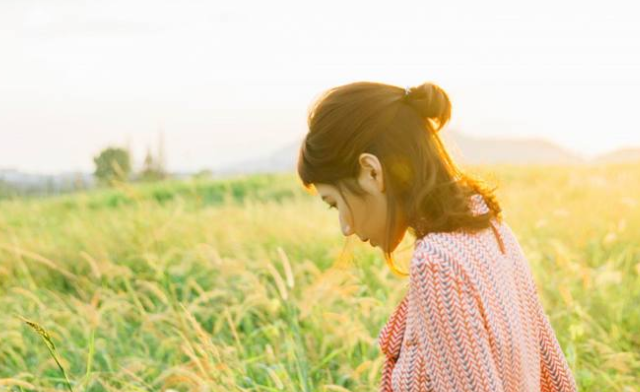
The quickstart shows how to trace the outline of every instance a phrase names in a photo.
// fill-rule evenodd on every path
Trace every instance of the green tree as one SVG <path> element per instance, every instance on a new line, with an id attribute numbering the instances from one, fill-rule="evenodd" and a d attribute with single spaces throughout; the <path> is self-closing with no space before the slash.
<path id="1" fill-rule="evenodd" d="M 127 181 L 131 172 L 131 158 L 129 152 L 125 149 L 117 147 L 108 147 L 100 152 L 97 156 L 94 157 L 95 168 L 94 175 L 99 183 L 111 185 L 115 181 Z"/>

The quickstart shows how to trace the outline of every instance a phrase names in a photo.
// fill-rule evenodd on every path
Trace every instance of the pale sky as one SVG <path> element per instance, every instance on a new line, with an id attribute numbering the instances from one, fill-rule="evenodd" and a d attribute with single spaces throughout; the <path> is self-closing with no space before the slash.
<path id="1" fill-rule="evenodd" d="M 167 1 L 109 0 L 92 2 L 64 0 L 0 0 L 0 167 L 47 173 L 93 169 L 92 156 L 108 144 L 131 145 L 136 163 L 141 161 L 148 144 L 154 145 L 160 128 L 164 133 L 169 170 L 199 170 L 266 154 L 306 133 L 306 114 L 309 104 L 323 89 L 363 79 L 406 86 L 433 80 L 449 93 L 453 106 L 452 126 L 472 136 L 541 137 L 587 157 L 621 147 L 640 146 L 640 39 L 639 7 L 634 2 L 544 1 L 338 1 Z"/>

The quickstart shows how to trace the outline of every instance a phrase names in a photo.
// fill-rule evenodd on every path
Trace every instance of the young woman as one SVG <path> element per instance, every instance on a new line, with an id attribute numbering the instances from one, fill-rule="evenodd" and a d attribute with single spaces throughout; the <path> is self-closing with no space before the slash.
<path id="1" fill-rule="evenodd" d="M 438 133 L 451 117 L 451 105 L 448 95 L 438 86 L 430 82 L 408 89 L 382 83 L 356 82 L 328 89 L 311 107 L 308 116 L 309 131 L 302 144 L 298 160 L 298 174 L 307 189 L 315 188 L 323 201 L 338 210 L 341 228 L 345 237 L 353 234 L 382 250 L 388 265 L 395 274 L 409 277 L 409 290 L 377 337 L 385 357 L 380 386 L 381 392 L 440 391 L 577 391 L 576 383 L 539 299 L 533 276 L 515 235 L 501 217 L 501 208 L 491 188 L 457 168 L 441 143 Z M 407 230 L 416 237 L 408 275 L 395 267 L 391 254 L 402 240 Z"/>

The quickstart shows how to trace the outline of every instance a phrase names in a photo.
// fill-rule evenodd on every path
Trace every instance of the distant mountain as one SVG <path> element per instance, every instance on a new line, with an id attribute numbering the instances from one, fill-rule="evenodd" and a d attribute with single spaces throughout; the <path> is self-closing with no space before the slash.
<path id="1" fill-rule="evenodd" d="M 640 161 L 640 148 L 614 151 L 592 159 L 587 159 L 549 141 L 536 138 L 483 138 L 470 136 L 453 129 L 443 129 L 441 139 L 454 159 L 463 164 L 498 164 L 502 163 L 519 165 L 544 164 L 578 164 L 620 161 Z M 289 143 L 273 152 L 262 157 L 225 166 L 216 171 L 220 174 L 256 173 L 263 172 L 286 172 L 295 170 L 299 148 L 302 142 L 302 137 L 297 140 Z"/>
<path id="2" fill-rule="evenodd" d="M 620 149 L 600 155 L 591 159 L 587 159 L 546 140 L 534 138 L 483 138 L 470 136 L 453 129 L 443 129 L 441 138 L 447 149 L 454 159 L 463 164 L 520 164 L 524 165 L 539 164 L 574 164 L 597 163 L 640 162 L 640 147 Z M 6 188 L 17 190 L 22 194 L 35 193 L 57 193 L 93 187 L 95 182 L 92 173 L 69 172 L 53 175 L 30 174 L 11 169 L 0 169 L 0 197 Z M 212 178 L 221 178 L 241 174 L 290 172 L 295 171 L 299 150 L 303 136 L 263 156 L 250 160 L 241 161 L 211 170 L 206 170 Z M 170 173 L 172 178 L 186 178 L 198 174 L 186 172 Z"/>
<path id="3" fill-rule="evenodd" d="M 300 140 L 286 144 L 286 145 L 262 157 L 258 157 L 254 159 L 242 161 L 224 166 L 213 171 L 218 175 L 231 175 L 249 173 L 266 173 L 289 172 L 295 169 L 297 163 L 298 153 L 302 138 Z"/>
<path id="4" fill-rule="evenodd" d="M 532 138 L 511 139 L 505 138 L 483 138 L 468 136 L 456 130 L 448 130 L 444 129 L 441 137 L 450 154 L 462 163 L 471 164 L 497 164 L 501 163 L 516 164 L 575 164 L 586 163 L 588 160 L 551 142 L 542 139 Z"/>
<path id="5" fill-rule="evenodd" d="M 616 150 L 612 152 L 606 153 L 598 156 L 593 159 L 594 162 L 599 163 L 611 163 L 634 162 L 640 162 L 640 147 L 638 148 L 625 148 Z"/>
<path id="6" fill-rule="evenodd" d="M 52 175 L 22 172 L 15 169 L 0 169 L 0 185 L 4 187 L 6 193 L 16 192 L 20 194 L 40 194 L 47 193 L 51 194 L 89 188 L 94 186 L 94 179 L 92 174 L 79 172 L 65 172 Z"/>

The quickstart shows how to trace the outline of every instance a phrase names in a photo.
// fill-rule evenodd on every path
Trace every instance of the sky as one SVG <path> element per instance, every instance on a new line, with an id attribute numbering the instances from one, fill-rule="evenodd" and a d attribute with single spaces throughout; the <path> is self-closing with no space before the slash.
<path id="1" fill-rule="evenodd" d="M 0 167 L 43 173 L 93 170 L 93 156 L 109 145 L 129 146 L 136 165 L 142 162 L 147 148 L 155 148 L 162 133 L 169 171 L 196 171 L 263 156 L 305 136 L 307 108 L 321 92 L 336 85 L 367 80 L 412 87 L 431 80 L 449 93 L 453 107 L 450 127 L 476 137 L 543 138 L 586 157 L 625 147 L 640 147 L 640 118 L 637 114 L 640 86 L 640 24 L 636 21 L 640 7 L 633 2 L 549 1 L 348 1 L 223 1 L 119 0 L 97 1 L 48 0 L 0 0 Z"/>

